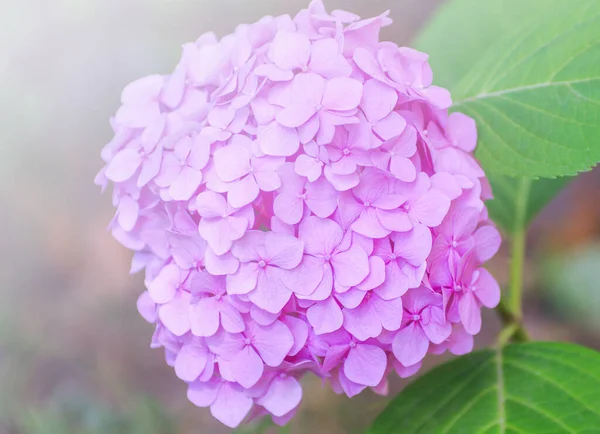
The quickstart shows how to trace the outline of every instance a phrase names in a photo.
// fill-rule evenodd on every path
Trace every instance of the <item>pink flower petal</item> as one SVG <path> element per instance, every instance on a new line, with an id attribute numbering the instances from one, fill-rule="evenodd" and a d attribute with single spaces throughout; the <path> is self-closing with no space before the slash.
<path id="1" fill-rule="evenodd" d="M 234 143 L 219 149 L 215 152 L 213 157 L 217 174 L 224 182 L 231 182 L 249 173 L 250 169 L 250 142 L 247 147 L 239 143 Z"/>
<path id="2" fill-rule="evenodd" d="M 377 346 L 364 344 L 358 344 L 349 350 L 348 356 L 344 364 L 344 373 L 350 381 L 367 386 L 377 386 L 383 378 L 387 365 L 387 358 L 384 351 Z"/>
<path id="3" fill-rule="evenodd" d="M 478 334 L 481 329 L 481 314 L 480 307 L 474 295 L 471 291 L 467 291 L 459 301 L 459 312 L 461 321 L 467 333 L 474 335 Z"/>
<path id="4" fill-rule="evenodd" d="M 257 399 L 257 404 L 261 405 L 275 416 L 280 417 L 288 413 L 297 407 L 301 401 L 302 393 L 302 388 L 295 378 L 288 376 L 274 378 L 265 395 Z"/>
<path id="5" fill-rule="evenodd" d="M 265 327 L 258 327 L 255 331 L 252 339 L 254 348 L 256 349 L 263 360 L 269 366 L 276 367 L 280 365 L 293 346 L 293 335 L 285 324 L 280 321 L 276 321 L 272 324 Z"/>
<path id="6" fill-rule="evenodd" d="M 360 341 L 364 341 L 370 338 L 375 338 L 381 333 L 382 329 L 381 322 L 376 313 L 373 309 L 370 301 L 365 301 L 357 307 L 353 309 L 343 309 L 344 321 L 343 325 L 345 329 Z"/>
<path id="7" fill-rule="evenodd" d="M 267 271 L 259 273 L 256 288 L 248 296 L 249 300 L 261 308 L 271 313 L 276 313 L 280 312 L 291 297 L 291 293 L 283 284 L 281 280 L 281 273 L 279 269 L 269 266 Z"/>
<path id="8" fill-rule="evenodd" d="M 290 156 L 296 153 L 299 147 L 299 140 L 297 132 L 293 129 L 281 125 L 275 121 L 274 121 L 266 125 L 259 125 L 257 129 L 257 136 L 262 152 L 268 155 L 275 156 Z"/>
<path id="9" fill-rule="evenodd" d="M 479 228 L 474 234 L 475 240 L 475 252 L 478 261 L 482 263 L 487 261 L 493 257 L 497 252 L 501 243 L 501 237 L 497 229 L 492 226 L 488 225 Z"/>
<path id="10" fill-rule="evenodd" d="M 361 100 L 363 91 L 361 83 L 357 80 L 345 77 L 336 77 L 327 82 L 323 96 L 322 105 L 329 110 L 339 110 L 337 111 L 349 110 L 357 107 Z"/>
<path id="11" fill-rule="evenodd" d="M 214 297 L 207 297 L 198 300 L 196 304 L 190 307 L 190 320 L 192 333 L 196 336 L 211 336 L 216 333 L 220 325 L 219 316 L 219 308 L 218 303 Z"/>
<path id="12" fill-rule="evenodd" d="M 424 358 L 429 347 L 429 341 L 422 329 L 417 323 L 413 322 L 396 333 L 392 345 L 394 355 L 402 365 L 408 367 L 418 363 Z"/>
<path id="13" fill-rule="evenodd" d="M 244 388 L 249 388 L 255 385 L 261 377 L 264 370 L 264 366 L 263 362 L 252 346 L 248 345 L 237 354 L 230 363 L 231 372 L 236 381 Z"/>
<path id="14" fill-rule="evenodd" d="M 303 254 L 303 242 L 294 237 L 270 232 L 265 235 L 265 252 L 269 259 L 269 264 L 287 270 L 291 270 L 300 264 Z"/>
<path id="15" fill-rule="evenodd" d="M 192 382 L 198 378 L 205 368 L 208 358 L 207 350 L 205 348 L 194 345 L 184 345 L 177 355 L 174 366 L 176 375 L 182 380 L 188 382 Z"/>
<path id="16" fill-rule="evenodd" d="M 270 59 L 280 68 L 284 70 L 291 70 L 297 68 L 304 68 L 308 63 L 311 50 L 311 45 L 309 40 L 304 34 L 287 32 L 282 31 L 278 33 L 272 43 L 268 54 Z"/>
<path id="17" fill-rule="evenodd" d="M 211 406 L 211 414 L 218 420 L 229 427 L 234 428 L 239 425 L 249 412 L 253 404 L 253 400 L 246 395 L 244 391 L 240 390 L 233 383 L 223 382 L 215 400 Z"/>
<path id="18" fill-rule="evenodd" d="M 485 268 L 480 268 L 478 271 L 479 274 L 477 279 L 471 289 L 474 293 L 475 297 L 486 307 L 491 308 L 495 308 L 500 301 L 500 289 L 498 283 L 490 273 Z"/>
<path id="19" fill-rule="evenodd" d="M 366 252 L 361 248 L 357 246 L 353 246 L 344 252 L 339 253 L 332 257 L 331 262 L 335 275 L 335 281 L 341 285 L 350 287 L 358 284 L 364 280 L 369 274 L 369 261 Z"/>
<path id="20" fill-rule="evenodd" d="M 106 177 L 114 182 L 122 182 L 127 180 L 132 177 L 142 162 L 141 158 L 138 152 L 133 149 L 127 148 L 122 150 L 117 154 L 113 158 L 108 165 L 105 173 Z"/>
<path id="21" fill-rule="evenodd" d="M 410 215 L 415 218 L 420 222 L 428 226 L 433 227 L 437 226 L 440 224 L 447 213 L 450 206 L 450 201 L 448 197 L 442 193 L 436 190 L 429 190 L 428 192 L 418 198 L 411 206 L 410 211 Z"/>
<path id="22" fill-rule="evenodd" d="M 312 306 L 307 311 L 307 319 L 313 327 L 315 334 L 319 335 L 321 334 L 333 332 L 342 327 L 343 321 L 343 316 L 342 311 L 335 300 L 331 296 L 325 300 L 318 302 Z"/>
<path id="23" fill-rule="evenodd" d="M 253 202 L 257 198 L 260 191 L 254 177 L 249 175 L 231 184 L 228 190 L 227 196 L 227 200 L 234 208 L 240 208 Z"/>
<path id="24" fill-rule="evenodd" d="M 171 301 L 161 306 L 158 311 L 158 315 L 160 319 L 170 332 L 177 336 L 181 336 L 188 332 L 191 326 L 189 316 L 190 294 L 184 291 L 180 291 Z"/>

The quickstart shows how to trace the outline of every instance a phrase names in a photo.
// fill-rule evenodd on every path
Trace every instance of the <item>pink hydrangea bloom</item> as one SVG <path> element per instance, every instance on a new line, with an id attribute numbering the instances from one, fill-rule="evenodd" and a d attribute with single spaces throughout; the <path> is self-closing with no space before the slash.
<path id="1" fill-rule="evenodd" d="M 482 266 L 499 249 L 500 235 L 488 219 L 483 200 L 490 196 L 485 175 L 472 155 L 477 139 L 476 123 L 465 114 L 447 112 L 451 102 L 448 91 L 433 85 L 427 54 L 379 40 L 379 30 L 392 22 L 386 14 L 364 20 L 346 11 L 327 12 L 320 0 L 316 0 L 295 16 L 266 17 L 255 23 L 241 26 L 220 40 L 210 33 L 183 47 L 182 59 L 171 74 L 147 76 L 125 87 L 120 108 L 111 122 L 116 135 L 101 153 L 106 164 L 95 180 L 103 188 L 112 181 L 116 214 L 110 226 L 115 238 L 135 252 L 131 272 L 145 270 L 146 290 L 137 301 L 141 316 L 156 327 L 151 346 L 164 348 L 167 362 L 187 385 L 189 400 L 232 428 L 249 419 L 269 415 L 280 425 L 294 416 L 302 397 L 301 376 L 310 372 L 328 381 L 336 392 L 353 396 L 367 388 L 381 394 L 387 393 L 387 377 L 393 371 L 404 378 L 417 372 L 426 353 L 468 353 L 481 326 L 481 307 L 494 308 L 500 296 L 498 284 Z"/>

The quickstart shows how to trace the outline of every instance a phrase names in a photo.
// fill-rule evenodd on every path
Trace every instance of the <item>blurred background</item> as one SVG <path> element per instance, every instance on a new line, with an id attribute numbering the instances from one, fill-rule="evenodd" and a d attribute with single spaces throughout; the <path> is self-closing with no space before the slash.
<path id="1" fill-rule="evenodd" d="M 151 73 L 169 73 L 180 56 L 180 45 L 212 29 L 220 36 L 232 31 L 237 23 L 254 21 L 266 14 L 295 13 L 308 2 L 300 0 L 4 0 L 0 17 L 0 223 L 0 434 L 126 433 L 139 434 L 187 433 L 214 434 L 230 432 L 212 418 L 208 410 L 195 408 L 185 397 L 186 387 L 165 364 L 162 351 L 149 349 L 152 327 L 138 315 L 135 302 L 143 286 L 141 275 L 128 275 L 130 254 L 104 230 L 113 214 L 109 193 L 102 196 L 92 180 L 101 167 L 100 148 L 112 138 L 108 120 L 118 106 L 121 89 L 132 80 Z M 600 291 L 597 275 L 600 258 L 600 170 L 580 175 L 537 219 L 531 231 L 526 271 L 526 317 L 529 330 L 536 339 L 568 340 L 600 348 Z M 306 378 L 302 411 L 293 421 L 287 433 L 359 434 L 388 401 L 367 391 L 352 401 L 335 395 L 315 378 Z M 394 24 L 384 30 L 383 37 L 406 45 L 442 0 L 325 0 L 328 9 L 343 8 L 369 17 L 391 8 Z M 491 343 L 500 326 L 490 311 L 483 333 L 476 338 L 478 347 Z M 506 281 L 507 258 L 505 249 L 488 266 L 500 281 Z M 405 383 L 395 378 L 391 392 L 397 392 Z M 428 366 L 440 362 L 439 358 L 428 358 Z"/>

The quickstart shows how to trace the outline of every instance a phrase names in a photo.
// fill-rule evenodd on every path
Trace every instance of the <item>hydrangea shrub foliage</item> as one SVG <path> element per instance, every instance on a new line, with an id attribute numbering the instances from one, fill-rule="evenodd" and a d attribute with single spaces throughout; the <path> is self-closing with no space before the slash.
<path id="1" fill-rule="evenodd" d="M 584 48 L 567 52 L 558 42 L 522 49 L 500 45 L 497 51 L 482 56 L 454 93 L 454 106 L 448 89 L 434 85 L 428 54 L 379 39 L 380 28 L 392 24 L 386 13 L 366 20 L 343 10 L 330 12 L 317 0 L 294 16 L 266 17 L 219 39 L 211 32 L 184 46 L 181 58 L 171 74 L 146 76 L 124 87 L 121 106 L 111 121 L 115 136 L 101 152 L 106 164 L 95 180 L 103 189 L 112 182 L 116 214 L 109 227 L 117 240 L 134 252 L 132 272 L 144 270 L 146 289 L 137 301 L 140 314 L 156 327 L 151 346 L 162 348 L 177 377 L 188 384 L 188 399 L 198 407 L 208 407 L 215 418 L 231 427 L 267 415 L 283 426 L 295 415 L 303 395 L 300 379 L 308 373 L 321 377 L 334 391 L 352 397 L 366 389 L 386 395 L 390 374 L 408 377 L 418 372 L 425 354 L 468 354 L 481 327 L 481 309 L 499 306 L 500 285 L 482 265 L 497 253 L 501 238 L 484 205 L 498 185 L 505 189 L 491 204 L 499 223 L 513 238 L 513 297 L 499 307 L 506 324 L 498 350 L 454 362 L 417 381 L 458 381 L 455 372 L 478 358 L 496 374 L 504 368 L 501 358 L 542 357 L 559 347 L 502 346 L 510 340 L 524 340 L 519 297 L 526 223 L 551 195 L 528 206 L 528 193 L 544 190 L 544 184 L 526 177 L 571 175 L 597 162 L 599 129 L 588 121 L 598 115 L 599 69 L 579 73 L 568 68 L 587 52 L 581 39 L 600 36 L 591 19 L 580 26 L 586 33 L 563 37 Z M 400 395 L 374 425 L 373 432 L 437 432 L 437 420 L 425 416 L 421 425 L 405 425 L 410 416 L 401 417 L 415 387 Z M 455 1 L 443 11 L 422 38 L 434 54 L 447 42 L 438 32 L 465 16 L 460 7 L 474 14 L 473 1 Z M 559 116 L 565 124 L 581 123 L 577 143 L 546 145 L 540 122 Z M 540 109 L 551 101 L 548 91 L 565 87 L 572 93 L 561 108 Z M 529 166 L 511 154 L 527 156 L 545 145 L 549 151 Z M 547 18 L 548 25 L 572 26 L 579 15 L 573 12 L 571 21 Z M 434 396 L 422 409 L 444 396 L 430 383 L 426 389 Z M 541 50 L 556 51 L 557 61 L 538 58 Z M 474 154 L 475 149 L 491 175 L 492 187 Z M 541 23 L 540 45 L 552 34 Z M 519 58 L 510 62 L 496 55 L 504 51 Z M 497 70 L 495 81 L 479 70 Z M 559 170 L 551 167 L 557 157 L 564 158 Z M 590 410 L 600 415 L 600 395 L 597 401 Z M 537 91 L 548 100 L 535 100 Z M 565 146 L 572 148 L 564 161 Z"/>

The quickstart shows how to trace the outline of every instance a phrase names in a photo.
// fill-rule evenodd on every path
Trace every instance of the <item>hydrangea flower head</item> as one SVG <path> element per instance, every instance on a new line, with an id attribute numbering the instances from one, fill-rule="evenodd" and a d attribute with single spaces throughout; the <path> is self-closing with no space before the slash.
<path id="1" fill-rule="evenodd" d="M 134 252 L 132 272 L 144 270 L 147 290 L 139 297 L 138 308 L 143 317 L 156 326 L 151 346 L 164 348 L 167 362 L 188 386 L 188 398 L 230 427 L 267 414 L 283 425 L 295 414 L 302 397 L 301 376 L 310 372 L 328 381 L 336 392 L 354 396 L 366 388 L 385 394 L 391 370 L 404 378 L 417 372 L 426 353 L 468 353 L 481 326 L 481 307 L 493 307 L 499 302 L 499 285 L 481 265 L 497 252 L 501 238 L 489 220 L 483 200 L 491 197 L 485 175 L 472 155 L 478 137 L 473 119 L 459 113 L 448 114 L 451 99 L 447 90 L 433 85 L 427 54 L 379 40 L 379 30 L 392 22 L 385 14 L 365 20 L 345 11 L 327 12 L 319 0 L 295 16 L 266 17 L 218 40 L 211 32 L 183 46 L 182 58 L 171 74 L 147 76 L 128 85 L 122 93 L 122 105 L 112 120 L 115 136 L 101 154 L 106 164 L 95 180 L 103 188 L 112 181 L 116 214 L 110 226 L 115 238 Z"/>

